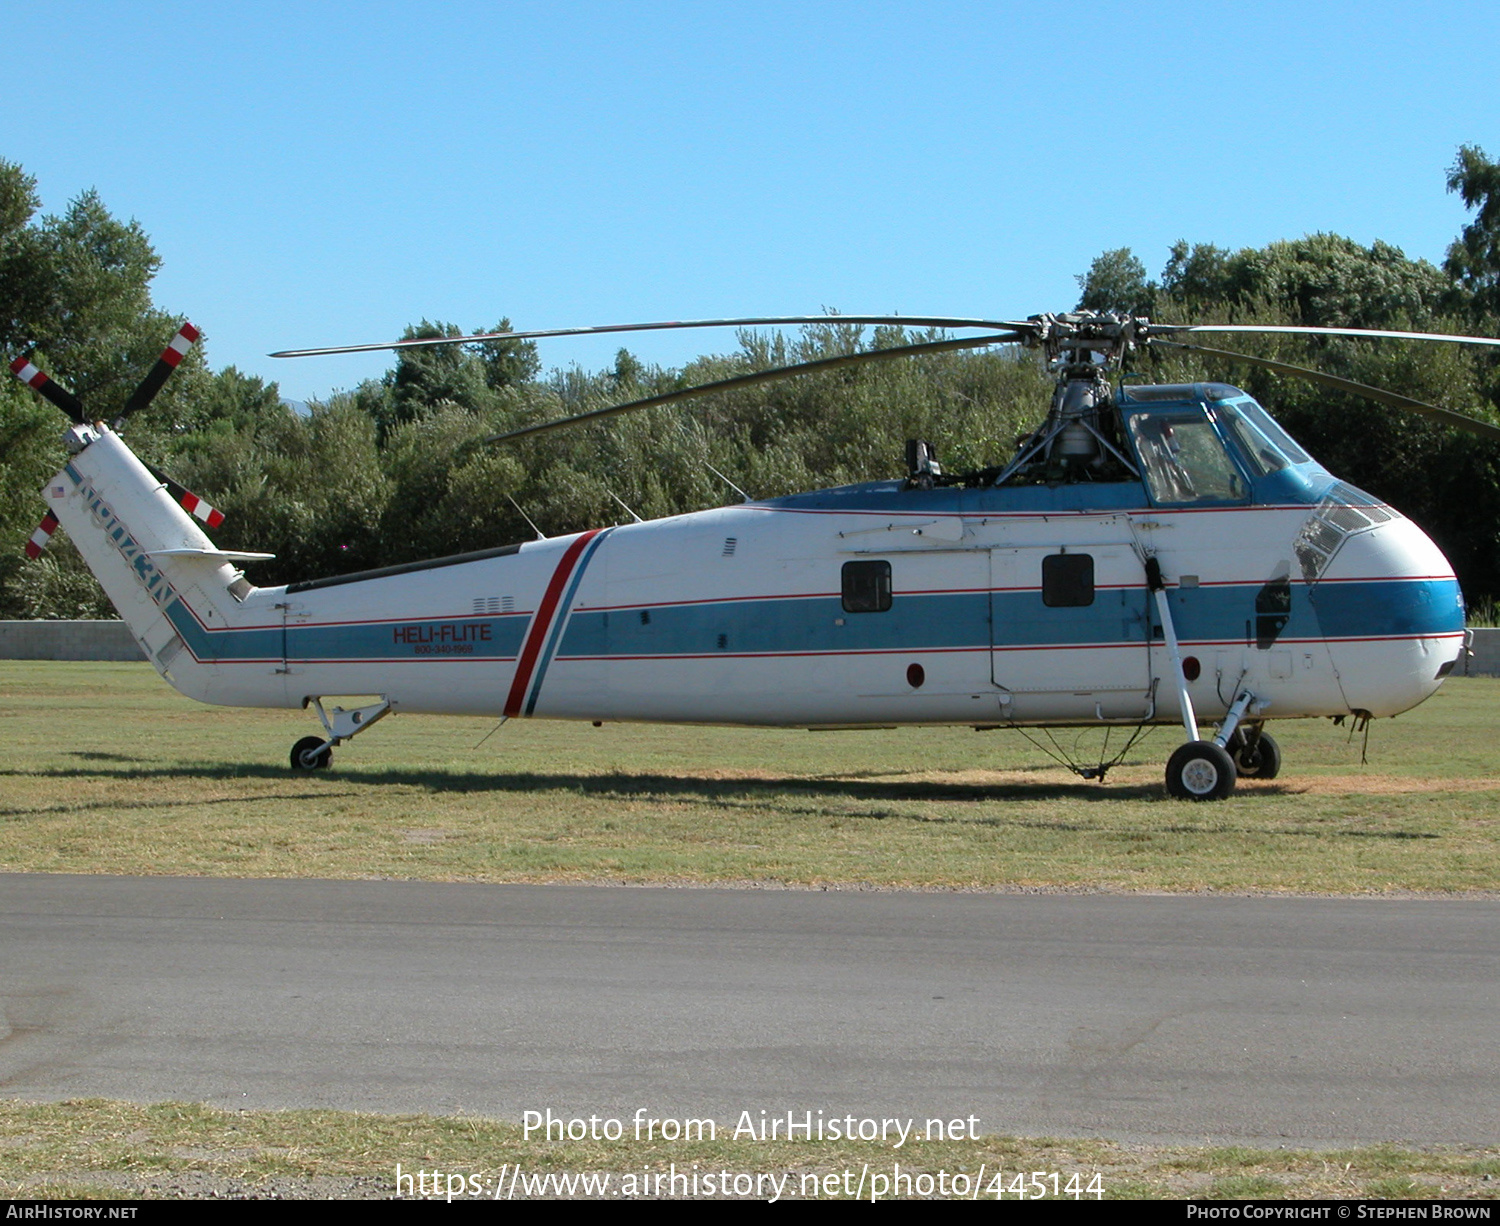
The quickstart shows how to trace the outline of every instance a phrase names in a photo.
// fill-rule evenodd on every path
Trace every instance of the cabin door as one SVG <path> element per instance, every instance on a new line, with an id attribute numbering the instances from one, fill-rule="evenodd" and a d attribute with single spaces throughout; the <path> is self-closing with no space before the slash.
<path id="1" fill-rule="evenodd" d="M 1149 607 L 1141 562 L 1129 543 L 1104 540 L 1097 543 L 999 548 L 991 550 L 991 663 L 993 683 L 1010 695 L 1007 714 L 1016 719 L 1098 720 L 1143 718 L 1150 712 Z"/>

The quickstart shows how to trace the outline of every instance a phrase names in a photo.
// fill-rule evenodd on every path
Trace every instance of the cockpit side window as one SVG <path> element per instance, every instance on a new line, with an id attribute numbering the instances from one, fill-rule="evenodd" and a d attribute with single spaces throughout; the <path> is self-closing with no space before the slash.
<path id="1" fill-rule="evenodd" d="M 1204 410 L 1183 410 L 1179 412 L 1141 413 L 1129 417 L 1129 428 L 1152 500 L 1159 503 L 1242 502 L 1247 496 L 1246 483 Z"/>
<path id="2" fill-rule="evenodd" d="M 1251 467 L 1255 476 L 1267 476 L 1286 467 L 1289 461 L 1263 433 L 1241 414 L 1237 406 L 1225 404 L 1217 406 L 1217 414 L 1241 449 L 1242 454 Z"/>
<path id="3" fill-rule="evenodd" d="M 1258 476 L 1266 476 L 1291 464 L 1307 463 L 1310 457 L 1253 401 L 1246 400 L 1232 404 L 1226 403 L 1215 406 L 1219 419 L 1225 423 Z"/>

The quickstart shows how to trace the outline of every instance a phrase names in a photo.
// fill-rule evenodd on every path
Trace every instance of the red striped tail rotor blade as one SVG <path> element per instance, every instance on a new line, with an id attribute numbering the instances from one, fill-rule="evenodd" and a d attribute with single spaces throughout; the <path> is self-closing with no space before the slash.
<path id="1" fill-rule="evenodd" d="M 39 557 L 48 544 L 51 536 L 60 523 L 55 515 L 49 511 L 44 518 L 25 546 L 25 555 L 28 559 L 33 560 Z"/>
<path id="2" fill-rule="evenodd" d="M 202 333 L 191 323 L 184 323 L 145 378 L 128 399 L 117 420 L 122 420 L 149 404 Z"/>
<path id="3" fill-rule="evenodd" d="M 9 366 L 17 378 L 55 405 L 77 424 L 84 424 L 86 420 L 82 404 L 74 394 L 63 388 L 38 368 L 27 357 L 18 357 Z"/>
<path id="4" fill-rule="evenodd" d="M 152 465 L 146 465 L 154 478 L 162 484 L 176 501 L 193 516 L 212 528 L 216 528 L 226 519 L 223 513 Z"/>
<path id="5" fill-rule="evenodd" d="M 210 527 L 218 527 L 224 520 L 224 514 L 190 491 L 183 489 L 180 495 L 173 491 L 179 502 L 191 515 L 205 523 Z"/>

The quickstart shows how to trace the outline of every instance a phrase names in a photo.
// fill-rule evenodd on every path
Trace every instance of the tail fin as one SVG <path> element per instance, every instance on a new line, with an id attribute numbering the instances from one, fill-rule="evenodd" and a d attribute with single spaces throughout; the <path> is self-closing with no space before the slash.
<path id="1" fill-rule="evenodd" d="M 188 637 L 195 637 L 203 628 L 182 598 L 191 593 L 192 605 L 206 617 L 228 618 L 229 610 L 253 590 L 233 563 L 270 556 L 218 550 L 196 521 L 112 431 L 98 424 L 70 430 L 70 443 L 80 449 L 43 492 L 51 510 L 158 671 L 182 692 L 200 698 L 214 668 L 185 650 Z"/>

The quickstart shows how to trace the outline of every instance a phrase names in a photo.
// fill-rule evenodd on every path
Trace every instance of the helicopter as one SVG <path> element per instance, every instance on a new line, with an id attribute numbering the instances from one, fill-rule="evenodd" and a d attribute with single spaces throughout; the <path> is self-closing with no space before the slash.
<path id="1" fill-rule="evenodd" d="M 160 675 L 188 697 L 217 705 L 314 709 L 324 732 L 297 740 L 289 756 L 294 772 L 328 769 L 334 749 L 394 713 L 843 729 L 916 725 L 1134 729 L 1181 727 L 1182 739 L 1164 767 L 1168 794 L 1189 801 L 1223 800 L 1241 778 L 1274 779 L 1283 757 L 1266 724 L 1277 719 L 1392 717 L 1429 697 L 1462 658 L 1467 644 L 1462 595 L 1449 561 L 1414 522 L 1322 468 L 1246 392 L 1225 383 L 1134 385 L 1114 377 L 1132 355 L 1155 348 L 1233 359 L 1358 394 L 1500 440 L 1500 427 L 1423 402 L 1307 368 L 1191 343 L 1201 333 L 1275 333 L 1431 340 L 1497 346 L 1496 338 L 1347 328 L 1162 323 L 1124 314 L 1071 312 L 1016 320 L 836 315 L 837 323 L 917 326 L 945 330 L 934 339 L 778 367 L 492 435 L 494 444 L 673 402 L 859 363 L 997 345 L 1037 350 L 1057 380 L 1046 417 L 1001 464 L 975 472 L 945 473 L 929 441 L 909 440 L 904 477 L 773 498 L 381 568 L 258 588 L 242 568 L 272 555 L 219 549 L 202 529 L 218 512 L 135 456 L 119 435 L 122 423 L 154 397 L 199 333 L 185 324 L 112 424 L 90 418 L 77 398 L 22 357 L 12 371 L 69 416 L 68 462 L 43 491 L 52 525 L 62 524 Z M 278 352 L 284 357 L 683 328 L 815 325 L 830 316 L 779 316 L 499 332 Z M 1114 762 L 1077 770 L 1099 780 Z"/>

